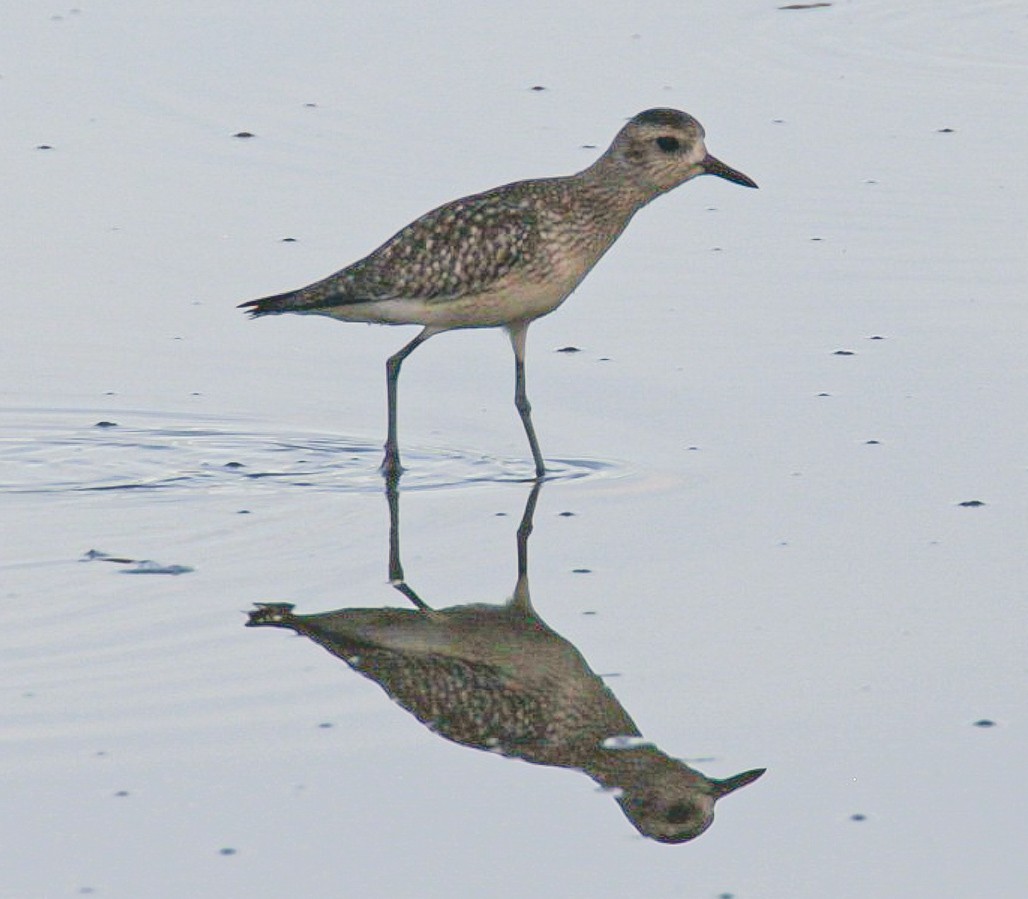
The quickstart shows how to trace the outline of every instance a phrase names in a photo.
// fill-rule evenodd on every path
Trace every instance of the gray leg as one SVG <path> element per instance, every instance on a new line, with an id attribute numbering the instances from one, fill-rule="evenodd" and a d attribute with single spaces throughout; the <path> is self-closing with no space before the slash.
<path id="1" fill-rule="evenodd" d="M 527 397 L 525 379 L 525 348 L 528 322 L 509 325 L 508 330 L 515 356 L 516 376 L 515 403 L 527 436 L 535 465 L 536 478 L 542 478 L 547 473 L 531 418 L 531 406 Z"/>
<path id="2" fill-rule="evenodd" d="M 398 479 L 403 470 L 400 462 L 397 433 L 397 386 L 398 378 L 403 361 L 422 343 L 437 332 L 427 326 L 412 340 L 387 360 L 386 368 L 387 378 L 388 428 L 384 459 L 380 468 L 387 479 L 393 480 Z"/>
<path id="3" fill-rule="evenodd" d="M 399 491 L 397 478 L 387 478 L 386 492 L 389 508 L 390 530 L 389 577 L 391 585 L 402 594 L 414 605 L 421 610 L 430 611 L 430 607 L 424 603 L 414 590 L 406 582 L 400 554 L 399 515 Z"/>

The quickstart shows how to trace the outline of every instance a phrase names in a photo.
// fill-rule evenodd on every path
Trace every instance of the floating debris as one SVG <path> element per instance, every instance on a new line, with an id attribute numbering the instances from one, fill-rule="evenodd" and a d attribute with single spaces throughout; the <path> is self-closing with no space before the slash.
<path id="1" fill-rule="evenodd" d="M 833 355 L 842 356 L 850 356 L 855 355 L 854 351 L 842 349 L 834 351 Z"/>
<path id="2" fill-rule="evenodd" d="M 112 421 L 102 420 L 95 423 L 92 427 L 99 428 L 111 428 L 118 427 L 117 423 Z"/>
<path id="3" fill-rule="evenodd" d="M 233 137 L 243 139 L 247 139 L 257 137 L 254 133 L 247 131 L 240 131 L 233 134 Z"/>
<path id="4" fill-rule="evenodd" d="M 121 574 L 149 574 L 170 575 L 175 576 L 187 573 L 192 573 L 194 569 L 188 566 L 174 564 L 170 565 L 165 565 L 152 560 L 142 560 L 136 563 L 136 567 L 121 570 Z"/>
<path id="5" fill-rule="evenodd" d="M 562 353 L 577 353 L 582 351 L 579 347 L 569 345 L 562 347 L 558 348 L 555 352 Z"/>
<path id="6" fill-rule="evenodd" d="M 975 499 L 976 500 L 969 500 L 960 502 L 958 505 L 962 507 L 972 508 L 981 507 L 987 504 L 983 501 Z"/>
<path id="7" fill-rule="evenodd" d="M 996 726 L 996 722 L 992 720 L 988 719 L 979 719 L 973 723 L 973 726 L 981 728 L 990 728 Z"/>
<path id="8" fill-rule="evenodd" d="M 133 564 L 134 560 L 126 558 L 116 557 L 102 551 L 91 549 L 85 553 L 80 561 L 105 561 L 122 564 Z"/>
<path id="9" fill-rule="evenodd" d="M 127 574 L 154 574 L 177 575 L 194 572 L 193 568 L 188 566 L 175 564 L 166 565 L 150 560 L 136 560 L 128 558 L 115 556 L 95 549 L 91 549 L 85 553 L 80 561 L 101 561 L 125 565 L 134 565 L 134 568 L 123 569 L 120 573 Z"/>

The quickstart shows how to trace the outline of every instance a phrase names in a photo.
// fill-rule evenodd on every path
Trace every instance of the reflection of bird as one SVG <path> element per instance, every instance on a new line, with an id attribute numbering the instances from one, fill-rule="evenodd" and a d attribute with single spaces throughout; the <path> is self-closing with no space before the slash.
<path id="1" fill-rule="evenodd" d="M 614 242 L 637 210 L 655 197 L 699 175 L 710 174 L 753 188 L 755 182 L 706 153 L 703 127 L 689 115 L 673 109 L 654 109 L 638 114 L 622 128 L 607 151 L 591 166 L 572 176 L 522 181 L 451 202 L 417 219 L 368 256 L 322 280 L 298 290 L 241 304 L 254 316 L 289 312 L 325 315 L 344 321 L 423 325 L 423 330 L 387 361 L 388 430 L 383 469 L 388 476 L 400 475 L 396 417 L 397 381 L 402 362 L 417 346 L 438 332 L 456 328 L 505 327 L 513 344 L 516 367 L 515 402 L 530 444 L 538 478 L 546 471 L 533 427 L 525 386 L 524 361 L 527 324 L 559 307 Z"/>
<path id="2" fill-rule="evenodd" d="M 538 486 L 532 492 L 519 533 L 519 574 L 514 596 L 506 605 L 465 605 L 433 611 L 404 582 L 398 556 L 398 532 L 394 501 L 392 571 L 395 583 L 419 608 L 345 609 L 314 615 L 295 615 L 291 603 L 267 603 L 250 613 L 249 625 L 287 627 L 316 641 L 362 674 L 380 684 L 395 701 L 437 733 L 458 743 L 545 765 L 579 769 L 613 792 L 623 811 L 641 833 L 663 842 L 682 842 L 700 834 L 712 823 L 716 799 L 760 777 L 764 769 L 751 770 L 724 780 L 713 780 L 641 740 L 639 730 L 615 697 L 572 644 L 548 627 L 531 606 L 527 578 L 527 542 Z"/>

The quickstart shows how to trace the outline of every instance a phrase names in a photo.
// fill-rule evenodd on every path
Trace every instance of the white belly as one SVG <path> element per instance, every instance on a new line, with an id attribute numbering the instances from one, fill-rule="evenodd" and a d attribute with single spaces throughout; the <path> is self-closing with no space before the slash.
<path id="1" fill-rule="evenodd" d="M 530 321 L 548 314 L 558 307 L 574 289 L 589 269 L 576 266 L 574 271 L 561 272 L 542 281 L 527 281 L 508 276 L 489 291 L 458 297 L 439 298 L 430 300 L 410 299 L 394 299 L 340 306 L 318 312 L 343 321 L 366 322 L 390 324 L 417 324 L 445 329 L 505 326 L 513 322 Z"/>

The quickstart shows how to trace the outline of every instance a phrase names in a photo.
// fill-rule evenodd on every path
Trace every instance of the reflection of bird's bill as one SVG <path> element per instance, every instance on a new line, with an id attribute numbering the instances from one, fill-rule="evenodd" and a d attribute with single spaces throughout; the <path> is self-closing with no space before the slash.
<path id="1" fill-rule="evenodd" d="M 765 773 L 766 769 L 762 768 L 744 772 L 714 783 L 714 789 L 717 799 L 753 782 Z"/>
<path id="2" fill-rule="evenodd" d="M 703 169 L 705 174 L 713 175 L 750 188 L 757 188 L 758 186 L 753 180 L 743 173 L 728 166 L 716 158 L 708 154 L 702 162 Z"/>

